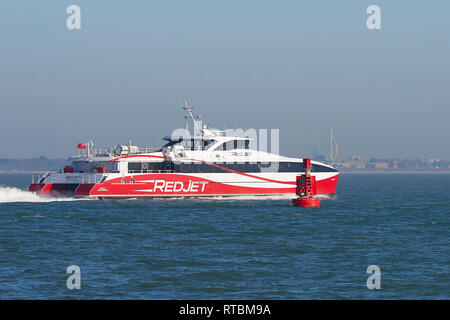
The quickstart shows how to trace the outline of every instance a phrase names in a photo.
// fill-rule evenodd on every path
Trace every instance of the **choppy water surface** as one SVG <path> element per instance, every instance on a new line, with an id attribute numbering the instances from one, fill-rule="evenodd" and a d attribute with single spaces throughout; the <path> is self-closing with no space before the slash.
<path id="1" fill-rule="evenodd" d="M 0 298 L 55 299 L 75 298 L 200 299 L 329 299 L 450 298 L 449 247 L 450 174 L 341 174 L 336 200 L 323 200 L 321 209 L 294 208 L 287 198 L 264 200 L 250 198 L 243 200 L 230 199 L 150 201 L 77 201 L 70 199 L 51 201 L 22 192 L 30 180 L 30 175 L 3 175 L 0 180 Z M 81 290 L 69 290 L 66 286 L 66 267 L 74 264 L 81 268 Z M 366 288 L 367 266 L 376 264 L 381 268 L 381 290 L 370 290 Z"/>

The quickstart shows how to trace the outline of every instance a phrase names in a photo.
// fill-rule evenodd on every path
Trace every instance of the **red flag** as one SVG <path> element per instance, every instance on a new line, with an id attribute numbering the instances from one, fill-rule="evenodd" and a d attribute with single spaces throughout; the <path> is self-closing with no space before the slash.
<path id="1" fill-rule="evenodd" d="M 87 144 L 83 143 L 79 143 L 77 147 L 79 149 L 87 149 Z"/>

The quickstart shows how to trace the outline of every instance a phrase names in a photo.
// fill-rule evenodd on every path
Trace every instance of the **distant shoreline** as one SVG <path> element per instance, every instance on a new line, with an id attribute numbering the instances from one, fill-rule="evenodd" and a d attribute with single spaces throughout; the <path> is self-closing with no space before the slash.
<path id="1" fill-rule="evenodd" d="M 365 171 L 340 171 L 341 174 L 366 174 L 364 173 L 371 174 L 450 174 L 450 170 L 435 171 L 429 170 L 416 170 L 418 171 L 410 170 L 385 170 L 381 171 L 375 170 L 369 170 Z"/>
<path id="2" fill-rule="evenodd" d="M 49 171 L 1 171 L 0 169 L 0 174 L 43 174 Z"/>

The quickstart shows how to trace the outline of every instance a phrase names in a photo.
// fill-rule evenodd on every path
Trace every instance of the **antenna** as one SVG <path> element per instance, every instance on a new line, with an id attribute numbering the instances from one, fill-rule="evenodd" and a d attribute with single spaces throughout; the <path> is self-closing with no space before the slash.
<path id="1" fill-rule="evenodd" d="M 338 153 L 338 146 L 334 139 L 332 127 L 330 127 L 330 164 L 333 165 L 333 164 L 336 160 Z M 333 145 L 335 151 L 333 155 L 333 152 Z"/>
<path id="2" fill-rule="evenodd" d="M 332 164 L 333 160 L 333 134 L 332 127 L 330 127 L 330 164 Z"/>
<path id="3" fill-rule="evenodd" d="M 189 132 L 189 126 L 188 122 L 189 116 L 184 116 L 184 118 L 186 122 L 185 123 L 186 127 L 185 131 L 186 129 L 186 134 L 190 133 Z M 182 108 L 185 109 L 185 107 Z"/>
<path id="4" fill-rule="evenodd" d="M 187 101 L 183 99 L 184 105 L 183 109 L 188 111 L 191 118 L 195 127 L 196 128 L 199 135 L 203 135 L 198 126 L 195 120 L 195 118 L 192 109 L 194 107 L 190 107 Z M 197 116 L 197 119 L 201 118 L 199 117 L 201 116 Z M 195 135 L 195 132 L 194 133 Z"/>

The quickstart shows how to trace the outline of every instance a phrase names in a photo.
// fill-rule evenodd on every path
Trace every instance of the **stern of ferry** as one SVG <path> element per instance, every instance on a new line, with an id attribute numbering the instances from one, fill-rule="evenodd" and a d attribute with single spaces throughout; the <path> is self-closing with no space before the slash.
<path id="1" fill-rule="evenodd" d="M 27 190 L 42 196 L 65 198 L 70 197 L 90 197 L 90 191 L 100 182 L 104 175 L 94 173 L 90 174 L 78 174 L 56 173 L 48 173 L 36 179 L 35 177 L 29 186 Z"/>

